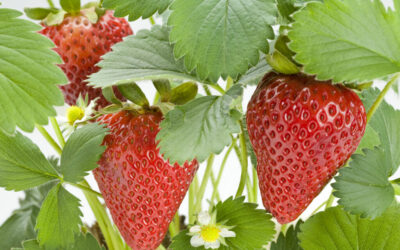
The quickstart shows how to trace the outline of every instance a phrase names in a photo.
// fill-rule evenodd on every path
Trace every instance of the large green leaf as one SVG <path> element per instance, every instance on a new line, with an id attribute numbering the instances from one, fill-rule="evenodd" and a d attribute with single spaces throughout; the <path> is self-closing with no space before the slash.
<path id="1" fill-rule="evenodd" d="M 237 83 L 239 84 L 246 85 L 255 85 L 257 86 L 262 79 L 266 74 L 272 70 L 271 66 L 267 63 L 265 56 L 261 56 L 259 61 L 257 65 L 249 69 L 245 74 L 240 77 Z"/>
<path id="2" fill-rule="evenodd" d="M 272 39 L 274 35 L 271 25 L 274 24 L 276 15 L 276 5 L 274 0 L 205 0 L 201 1 L 195 0 L 175 0 L 170 7 L 173 11 L 168 22 L 172 27 L 171 36 L 171 40 L 175 45 L 174 51 L 177 58 L 184 57 L 186 67 L 191 71 L 197 68 L 197 73 L 201 79 L 209 78 L 215 82 L 221 76 L 225 78 L 228 76 L 235 78 L 240 74 L 246 73 L 250 65 L 256 65 L 259 60 L 259 51 L 268 52 L 268 44 L 267 39 Z"/>
<path id="3" fill-rule="evenodd" d="M 25 131 L 33 131 L 35 123 L 42 124 L 47 124 L 49 116 L 57 115 L 52 105 L 63 105 L 63 98 L 61 92 L 56 85 L 66 83 L 67 79 L 61 70 L 55 65 L 62 62 L 57 53 L 51 50 L 54 45 L 49 39 L 37 33 L 41 28 L 41 26 L 19 18 L 22 14 L 14 10 L 0 8 L 0 121 L 0 130 L 13 134 L 17 126 Z"/>
<path id="4" fill-rule="evenodd" d="M 231 238 L 225 238 L 227 246 L 220 245 L 222 246 L 218 249 L 262 249 L 264 245 L 267 245 L 275 233 L 275 225 L 271 220 L 272 216 L 263 209 L 257 209 L 257 204 L 249 203 L 244 202 L 245 197 L 241 197 L 234 199 L 232 197 L 223 202 L 219 202 L 214 209 L 216 210 L 217 216 L 217 222 L 227 226 L 232 226 L 231 231 L 235 232 L 236 236 Z M 174 238 L 170 248 L 174 250 L 204 250 L 204 247 L 193 248 L 190 243 L 191 236 L 187 235 L 188 230 L 184 230 Z"/>
<path id="5" fill-rule="evenodd" d="M 74 235 L 79 232 L 79 225 L 82 223 L 80 218 L 82 214 L 79 208 L 80 204 L 78 199 L 63 188 L 61 184 L 57 184 L 49 193 L 43 203 L 37 219 L 36 229 L 38 230 L 38 238 L 40 245 L 45 247 L 46 249 L 65 249 L 74 243 Z"/>
<path id="6" fill-rule="evenodd" d="M 36 238 L 36 233 L 34 229 L 36 223 L 36 219 L 40 209 L 41 205 L 49 190 L 54 186 L 54 182 L 52 182 L 41 186 L 25 191 L 25 198 L 22 200 L 20 200 L 20 208 L 14 211 L 12 215 L 0 226 L 0 249 L 10 249 L 14 247 L 21 247 L 21 242 L 32 238 Z"/>
<path id="7" fill-rule="evenodd" d="M 293 225 L 289 227 L 285 233 L 280 232 L 279 236 L 276 241 L 271 244 L 271 249 L 269 250 L 302 250 L 299 244 L 299 241 L 297 236 L 300 231 L 300 227 L 303 223 L 304 222 L 300 220 L 295 226 Z"/>
<path id="8" fill-rule="evenodd" d="M 172 162 L 177 162 L 182 165 L 185 161 L 190 161 L 195 158 L 200 162 L 204 161 L 211 153 L 220 153 L 225 146 L 229 145 L 232 141 L 230 134 L 235 133 L 240 131 L 239 123 L 237 117 L 233 116 L 230 111 L 230 105 L 238 96 L 242 95 L 243 90 L 240 85 L 235 85 L 224 96 L 207 96 L 198 98 L 184 105 L 175 107 L 175 109 L 169 112 L 161 124 L 161 130 L 157 136 L 157 140 L 160 140 L 159 145 L 161 153 Z"/>
<path id="9" fill-rule="evenodd" d="M 368 81 L 400 71 L 400 15 L 398 15 L 399 7 L 395 10 L 386 10 L 381 1 L 363 0 L 328 0 L 323 3 L 310 3 L 303 9 L 294 15 L 295 22 L 289 34 L 291 41 L 290 48 L 297 53 L 295 60 L 305 65 L 304 70 L 310 74 L 316 74 L 319 79 L 332 79 L 337 82 L 348 81 Z"/>
<path id="10" fill-rule="evenodd" d="M 93 170 L 98 166 L 97 163 L 106 147 L 101 145 L 108 130 L 102 125 L 95 123 L 85 126 L 75 131 L 69 138 L 63 150 L 61 158 L 61 172 L 63 175 L 65 181 L 76 183 L 82 181 L 83 177 L 87 175 L 87 171 Z"/>
<path id="11" fill-rule="evenodd" d="M 370 250 L 374 249 L 391 250 L 400 250 L 400 209 L 397 205 L 387 210 L 382 216 L 372 220 L 362 219 L 354 215 L 350 215 L 338 207 L 328 209 L 327 211 L 321 212 L 306 221 L 301 227 L 301 232 L 298 236 L 301 242 L 300 244 L 303 249 L 310 250 L 352 250 L 356 249 L 361 250 Z"/>
<path id="12" fill-rule="evenodd" d="M 394 201 L 394 190 L 388 178 L 392 169 L 390 158 L 387 158 L 386 153 L 377 147 L 375 150 L 363 149 L 364 154 L 356 154 L 352 156 L 352 161 L 349 163 L 349 167 L 342 168 L 339 172 L 339 175 L 335 178 L 336 182 L 332 186 L 335 190 L 334 195 L 339 198 L 339 204 L 343 206 L 348 211 L 355 214 L 359 214 L 364 217 L 374 218 L 382 214 Z"/>
<path id="13" fill-rule="evenodd" d="M 169 41 L 169 28 L 155 25 L 151 30 L 141 30 L 135 35 L 127 37 L 124 41 L 113 46 L 113 51 L 105 55 L 99 65 L 102 69 L 97 73 L 91 75 L 90 80 L 91 84 L 98 87 L 106 87 L 118 84 L 130 83 L 134 81 L 160 79 L 187 79 L 196 80 L 196 77 L 186 72 L 182 60 L 175 60 L 173 53 L 173 47 Z"/>
<path id="14" fill-rule="evenodd" d="M 58 178 L 58 173 L 45 157 L 37 146 L 28 138 L 17 132 L 14 136 L 8 135 L 0 131 L 0 186 L 10 190 L 20 191 L 38 186 L 47 182 Z"/>
<path id="15" fill-rule="evenodd" d="M 158 11 L 160 14 L 166 10 L 172 1 L 173 0 L 104 0 L 103 7 L 111 9 L 115 9 L 114 15 L 118 17 L 123 17 L 129 15 L 129 20 L 132 21 L 137 19 L 141 17 L 146 18 L 150 17 Z"/>

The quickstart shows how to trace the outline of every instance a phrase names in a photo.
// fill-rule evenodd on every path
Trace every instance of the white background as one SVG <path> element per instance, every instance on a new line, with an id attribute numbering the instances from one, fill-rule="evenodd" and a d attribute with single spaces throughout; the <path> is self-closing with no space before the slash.
<path id="1" fill-rule="evenodd" d="M 235 194 L 239 182 L 240 174 L 240 166 L 234 152 L 229 159 L 220 186 L 221 199 L 223 200 Z M 8 218 L 14 209 L 18 208 L 18 199 L 24 197 L 22 192 L 15 193 L 17 192 L 6 191 L 0 188 L 0 225 Z M 2 7 L 11 8 L 22 11 L 24 7 L 44 7 L 48 5 L 45 0 L 2 0 Z M 82 203 L 82 209 L 84 216 L 83 220 L 89 224 L 94 221 L 94 217 L 81 192 L 73 188 L 68 188 L 71 192 L 81 199 Z M 28 135 L 33 141 L 37 143 L 42 150 L 47 156 L 56 154 L 52 149 L 40 135 L 36 130 L 33 134 Z M 303 215 L 302 218 L 306 219 L 313 210 L 320 204 L 327 199 L 331 191 L 329 184 L 325 189 L 311 205 Z M 150 24 L 148 20 L 139 20 L 131 23 L 133 29 L 135 33 L 141 29 L 146 29 L 150 28 Z M 144 82 L 139 84 L 150 99 L 154 95 L 155 91 L 151 84 L 148 82 Z M 387 95 L 387 100 L 398 108 L 400 108 L 400 97 L 392 91 Z M 254 90 L 254 86 L 245 90 L 244 109 Z M 223 153 L 215 160 L 215 173 L 218 171 Z M 187 213 L 187 201 L 185 200 L 182 204 L 180 211 L 182 213 Z M 93 187 L 98 188 L 92 176 L 90 176 L 89 181 Z M 205 197 L 208 198 L 211 196 L 211 187 L 209 184 Z M 202 176 L 205 167 L 203 164 L 199 171 L 199 176 Z M 63 115 L 65 111 L 65 107 L 58 109 L 60 115 Z M 378 82 L 377 86 L 381 87 L 385 82 Z M 385 4 L 391 2 L 390 0 L 384 0 Z M 262 207 L 260 196 L 259 201 L 260 207 Z M 160 19 L 156 21 L 160 24 Z M 206 201 L 204 201 L 204 205 L 207 205 Z M 89 1 L 81 1 L 85 3 Z"/>

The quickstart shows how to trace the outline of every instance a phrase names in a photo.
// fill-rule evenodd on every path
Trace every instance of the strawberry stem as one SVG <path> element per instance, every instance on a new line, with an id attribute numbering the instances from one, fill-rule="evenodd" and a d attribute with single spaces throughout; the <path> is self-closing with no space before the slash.
<path id="1" fill-rule="evenodd" d="M 55 117 L 50 117 L 50 121 L 52 125 L 54 131 L 61 147 L 62 149 L 65 145 L 65 140 L 62 134 L 61 130 L 57 121 Z"/>
<path id="2" fill-rule="evenodd" d="M 332 192 L 329 197 L 326 203 L 325 209 L 327 209 L 331 207 L 332 206 L 335 199 L 335 196 L 333 194 L 333 189 Z"/>
<path id="3" fill-rule="evenodd" d="M 84 185 L 77 183 L 79 184 L 69 182 L 65 182 L 64 180 L 64 184 L 65 183 L 80 189 L 83 191 L 90 192 L 92 194 L 97 196 L 101 198 L 103 197 L 102 194 L 92 189 L 91 188 Z"/>
<path id="4" fill-rule="evenodd" d="M 242 195 L 246 182 L 246 180 L 248 173 L 247 174 L 248 169 L 248 162 L 247 157 L 248 159 L 246 144 L 246 142 L 244 134 L 244 129 L 243 124 L 239 121 L 240 126 L 241 130 L 241 134 L 239 135 L 240 145 L 240 149 L 241 155 L 240 160 L 242 168 L 241 176 L 239 186 L 235 196 L 236 198 Z"/>
<path id="5" fill-rule="evenodd" d="M 220 86 L 217 84 L 208 84 L 209 86 L 216 90 L 221 94 L 223 95 L 225 94 L 225 90 Z"/>
<path id="6" fill-rule="evenodd" d="M 208 159 L 207 164 L 207 166 L 201 183 L 200 188 L 197 193 L 195 206 L 194 207 L 194 213 L 197 213 L 201 211 L 202 200 L 204 196 L 207 185 L 210 178 L 211 173 L 213 164 L 215 157 L 214 153 L 213 155 L 212 153 Z"/>
<path id="7" fill-rule="evenodd" d="M 216 180 L 215 176 L 214 171 L 211 171 L 211 180 L 213 187 L 213 193 L 216 190 L 216 194 L 214 198 L 211 198 L 210 202 L 211 206 L 211 208 L 214 204 L 214 200 L 216 200 L 218 203 L 221 199 L 220 200 L 220 195 L 218 189 L 219 188 L 216 188 Z"/>
<path id="8" fill-rule="evenodd" d="M 327 201 L 324 202 L 317 207 L 312 213 L 311 216 L 318 212 L 321 208 L 327 204 Z"/>
<path id="9" fill-rule="evenodd" d="M 256 203 L 257 203 L 258 199 L 258 177 L 257 173 L 256 168 L 252 167 L 253 179 L 253 195 L 254 199 L 253 202 Z"/>
<path id="10" fill-rule="evenodd" d="M 196 191 L 198 183 L 198 178 L 196 174 L 192 183 L 189 188 L 188 206 L 188 212 L 189 220 L 189 224 L 193 224 L 195 219 L 194 212 L 195 195 L 197 191 Z"/>
<path id="11" fill-rule="evenodd" d="M 367 117 L 367 123 L 368 123 L 380 105 L 388 91 L 389 91 L 394 83 L 396 83 L 396 82 L 400 76 L 400 73 L 396 73 L 392 78 L 386 85 L 384 89 L 381 92 L 368 112 Z"/>
<path id="12" fill-rule="evenodd" d="M 169 231 L 171 239 L 173 239 L 178 233 L 179 235 L 180 227 L 180 223 L 179 210 L 175 215 L 169 226 Z"/>
<path id="13" fill-rule="evenodd" d="M 149 19 L 150 22 L 152 26 L 156 24 L 155 20 L 153 16 L 152 15 Z"/>
<path id="14" fill-rule="evenodd" d="M 36 127 L 38 130 L 46 140 L 54 149 L 57 153 L 61 155 L 62 154 L 62 150 L 60 146 L 57 143 L 50 135 L 43 126 L 36 124 Z"/>
<path id="15" fill-rule="evenodd" d="M 55 6 L 53 2 L 51 1 L 53 0 L 47 0 L 48 4 L 50 8 L 55 8 Z"/>

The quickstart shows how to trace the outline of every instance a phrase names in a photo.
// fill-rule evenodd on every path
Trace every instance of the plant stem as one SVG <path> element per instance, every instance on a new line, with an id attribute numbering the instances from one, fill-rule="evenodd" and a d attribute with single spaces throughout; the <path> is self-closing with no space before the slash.
<path id="1" fill-rule="evenodd" d="M 97 196 L 90 192 L 83 190 L 83 192 L 92 210 L 102 232 L 109 250 L 117 250 L 124 249 L 124 244 L 118 232 L 114 228 L 109 218 L 105 208 L 100 202 L 97 197 Z M 89 184 L 85 180 L 82 184 L 90 188 Z"/>
<path id="2" fill-rule="evenodd" d="M 173 238 L 179 233 L 180 229 L 180 223 L 179 212 L 177 212 L 174 217 L 172 221 L 169 226 L 169 230 L 171 239 Z"/>
<path id="3" fill-rule="evenodd" d="M 253 192 L 252 192 L 253 190 L 251 184 L 250 176 L 249 175 L 247 171 L 246 178 L 246 187 L 248 199 L 249 202 L 252 203 L 254 202 Z"/>
<path id="4" fill-rule="evenodd" d="M 378 108 L 381 103 L 384 99 L 385 96 L 392 86 L 398 79 L 400 77 L 400 73 L 396 73 L 392 78 L 386 85 L 377 98 L 372 106 L 368 112 L 367 117 L 367 123 L 368 123 Z"/>
<path id="5" fill-rule="evenodd" d="M 218 203 L 220 201 L 220 197 L 217 185 L 215 176 L 213 171 L 211 171 L 211 180 L 213 187 L 213 194 L 216 189 L 216 196 L 211 198 L 211 202 L 212 206 L 214 204 L 214 200 L 216 199 Z"/>
<path id="6" fill-rule="evenodd" d="M 208 85 L 216 90 L 221 94 L 224 95 L 226 93 L 224 89 L 220 86 L 217 84 L 208 84 Z"/>
<path id="7" fill-rule="evenodd" d="M 211 154 L 209 158 L 208 157 L 207 165 L 202 181 L 200 188 L 196 194 L 196 202 L 194 208 L 195 209 L 194 211 L 195 213 L 200 212 L 201 208 L 202 200 L 208 183 L 212 170 L 212 168 L 215 156 L 214 154 Z"/>
<path id="8" fill-rule="evenodd" d="M 313 215 L 319 211 L 323 206 L 327 204 L 327 201 L 324 202 L 320 205 L 313 211 L 311 215 Z"/>
<path id="9" fill-rule="evenodd" d="M 85 185 L 68 182 L 64 181 L 64 183 L 65 183 L 78 188 L 82 190 L 82 191 L 86 191 L 101 198 L 103 197 L 102 194 L 96 191 Z"/>
<path id="10" fill-rule="evenodd" d="M 252 202 L 257 203 L 258 201 L 258 177 L 256 169 L 253 167 L 252 166 L 253 180 L 253 193 L 254 201 Z"/>
<path id="11" fill-rule="evenodd" d="M 62 150 L 58 144 L 56 142 L 50 135 L 43 126 L 36 124 L 36 127 L 38 130 L 47 141 L 54 149 L 57 153 L 61 155 L 62 154 Z"/>
<path id="12" fill-rule="evenodd" d="M 195 196 L 196 192 L 195 191 L 195 187 L 197 179 L 197 175 L 196 175 L 192 183 L 189 188 L 188 206 L 188 210 L 189 224 L 193 224 L 195 219 L 194 214 Z"/>
<path id="13" fill-rule="evenodd" d="M 238 189 L 236 193 L 235 197 L 238 197 L 242 195 L 246 183 L 246 179 L 248 174 L 248 157 L 247 153 L 246 142 L 244 134 L 244 129 L 243 125 L 239 120 L 241 130 L 241 134 L 239 135 L 240 143 L 240 150 L 241 154 L 240 158 L 242 169 L 241 177 Z"/>
<path id="14" fill-rule="evenodd" d="M 152 15 L 149 19 L 150 22 L 152 26 L 156 24 L 156 23 L 153 16 Z"/>
<path id="15" fill-rule="evenodd" d="M 212 94 L 209 89 L 208 85 L 206 84 L 204 84 L 202 85 L 207 96 L 211 96 Z"/>
<path id="16" fill-rule="evenodd" d="M 48 4 L 50 7 L 51 8 L 55 8 L 55 6 L 52 0 L 47 0 Z"/>
<path id="17" fill-rule="evenodd" d="M 65 145 L 65 140 L 62 133 L 58 123 L 55 117 L 50 117 L 50 121 L 59 143 L 62 149 Z"/>
<path id="18" fill-rule="evenodd" d="M 231 145 L 228 149 L 225 155 L 221 164 L 221 166 L 215 183 L 214 188 L 211 199 L 212 201 L 214 200 L 216 196 L 218 191 L 218 187 L 224 170 L 229 156 L 232 150 L 236 144 L 236 139 L 233 139 L 233 141 Z"/>
<path id="19" fill-rule="evenodd" d="M 227 78 L 227 82 L 226 86 L 225 91 L 229 90 L 232 86 L 233 84 L 233 79 L 230 77 Z"/>
<path id="20" fill-rule="evenodd" d="M 333 190 L 332 192 L 328 199 L 326 203 L 325 209 L 329 208 L 331 207 L 333 203 L 335 198 L 333 194 Z"/>

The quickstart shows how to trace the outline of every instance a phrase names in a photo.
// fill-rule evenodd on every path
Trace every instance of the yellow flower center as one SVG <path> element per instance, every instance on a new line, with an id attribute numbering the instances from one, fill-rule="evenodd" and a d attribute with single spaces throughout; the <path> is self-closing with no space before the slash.
<path id="1" fill-rule="evenodd" d="M 203 226 L 201 229 L 201 236 L 204 241 L 207 242 L 211 243 L 216 241 L 219 237 L 220 230 L 215 226 L 211 225 L 207 225 L 209 226 Z"/>
<path id="2" fill-rule="evenodd" d="M 79 120 L 83 118 L 85 114 L 85 111 L 81 108 L 77 106 L 72 106 L 67 109 L 67 118 L 70 125 L 72 125 L 76 122 L 75 121 Z"/>

